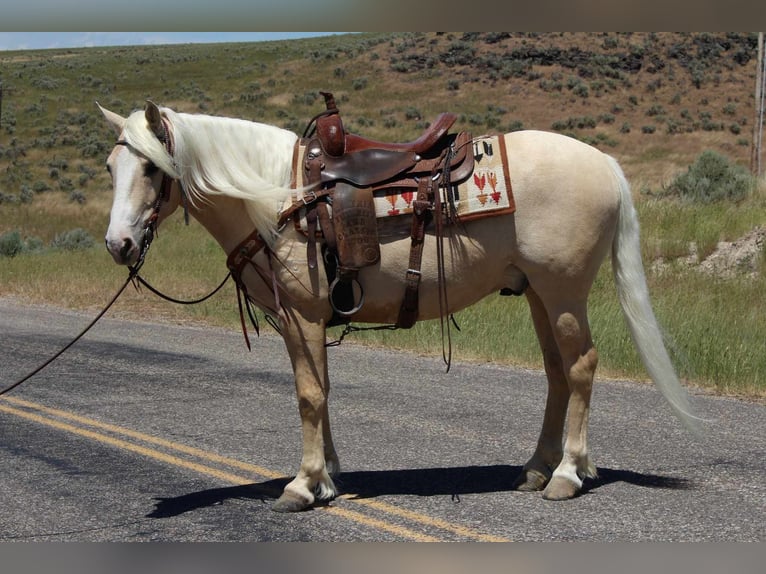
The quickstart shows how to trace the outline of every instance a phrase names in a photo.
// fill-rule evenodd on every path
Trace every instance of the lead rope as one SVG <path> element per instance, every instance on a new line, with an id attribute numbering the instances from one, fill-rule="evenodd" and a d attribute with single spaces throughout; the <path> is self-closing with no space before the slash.
<path id="1" fill-rule="evenodd" d="M 201 303 L 207 300 L 220 291 L 231 276 L 231 273 L 227 274 L 223 281 L 211 292 L 203 297 L 192 300 L 180 300 L 164 294 L 152 286 L 142 277 L 138 273 L 140 266 L 141 265 L 137 264 L 130 268 L 129 274 L 124 283 L 103 309 L 98 314 L 82 331 L 60 350 L 24 377 L 0 391 L 0 396 L 4 395 L 20 385 L 37 374 L 59 357 L 70 348 L 86 334 L 106 313 L 113 305 L 129 284 L 133 283 L 136 288 L 139 283 L 149 289 L 152 293 L 165 300 L 176 304 L 189 305 Z M 143 263 L 143 257 L 140 262 Z"/>
<path id="2" fill-rule="evenodd" d="M 26 381 L 41 371 L 60 356 L 71 347 L 91 329 L 103 316 L 115 302 L 125 289 L 137 276 L 137 270 L 134 272 L 132 267 L 131 272 L 123 285 L 119 289 L 106 306 L 76 337 L 59 351 L 31 372 L 16 382 L 0 391 L 0 396 L 6 394 Z"/>
<path id="3" fill-rule="evenodd" d="M 4 395 L 28 380 L 41 371 L 55 360 L 82 338 L 104 315 L 116 301 L 130 283 L 136 285 L 135 281 L 138 276 L 139 271 L 143 264 L 147 253 L 155 235 L 156 220 L 162 195 L 158 193 L 158 197 L 155 203 L 153 215 L 149 219 L 144 231 L 140 253 L 137 261 L 133 266 L 129 266 L 129 274 L 124 283 L 104 308 L 76 337 L 50 358 L 24 377 L 0 391 L 0 396 Z"/>
<path id="4" fill-rule="evenodd" d="M 156 218 L 151 217 L 145 229 L 139 258 L 133 266 L 129 266 L 129 273 L 124 283 L 107 304 L 87 326 L 67 344 L 51 357 L 25 376 L 14 383 L 0 390 L 0 396 L 11 391 L 37 374 L 63 354 L 85 335 L 106 313 L 113 305 L 131 282 L 138 290 L 138 284 L 144 285 L 153 293 L 161 298 L 174 303 L 188 305 L 200 303 L 210 298 L 220 290 L 231 276 L 230 272 L 219 285 L 209 294 L 199 299 L 184 301 L 166 295 L 150 285 L 144 278 L 138 274 L 144 263 L 146 255 L 155 235 Z"/>

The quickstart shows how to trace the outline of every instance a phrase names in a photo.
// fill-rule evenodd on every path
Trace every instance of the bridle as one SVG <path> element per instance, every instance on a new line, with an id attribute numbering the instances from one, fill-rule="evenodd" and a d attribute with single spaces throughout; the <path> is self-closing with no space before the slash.
<path id="1" fill-rule="evenodd" d="M 221 289 L 230 277 L 234 278 L 237 290 L 237 297 L 242 329 L 247 348 L 251 348 L 244 317 L 245 308 L 257 335 L 259 332 L 259 325 L 252 308 L 247 289 L 241 277 L 245 267 L 250 263 L 266 281 L 264 271 L 252 262 L 252 257 L 267 246 L 257 231 L 243 241 L 229 256 L 227 260 L 228 273 L 221 283 L 214 290 L 204 297 L 193 301 L 182 301 L 163 294 L 147 282 L 139 275 L 139 271 L 144 262 L 150 246 L 157 233 L 159 214 L 163 204 L 170 200 L 171 190 L 174 179 L 164 171 L 160 189 L 152 207 L 152 211 L 143 229 L 138 259 L 134 265 L 129 266 L 130 274 L 129 278 L 136 286 L 140 283 L 153 293 L 170 302 L 186 305 L 200 303 L 211 297 Z M 162 116 L 161 121 L 163 130 L 161 134 L 155 134 L 164 146 L 167 153 L 173 160 L 175 150 L 171 127 L 167 119 Z M 188 199 L 185 191 L 179 180 L 181 200 L 184 211 L 184 222 L 189 225 Z M 271 269 L 272 289 L 275 294 L 276 306 L 280 306 L 276 280 Z M 115 144 L 127 147 L 140 154 L 127 140 L 118 140 Z M 267 316 L 267 320 L 279 333 L 279 327 Z"/>
<path id="2" fill-rule="evenodd" d="M 142 235 L 138 258 L 135 264 L 129 267 L 132 276 L 138 277 L 138 271 L 143 263 L 153 240 L 156 235 L 159 215 L 163 203 L 170 201 L 172 185 L 175 179 L 163 171 L 159 192 L 152 207 L 152 212 L 146 222 Z M 161 121 L 163 129 L 163 133 L 157 136 L 159 140 L 164 146 L 166 151 L 170 157 L 174 159 L 174 144 L 169 122 L 163 117 Z M 181 200 L 184 211 L 184 217 L 185 225 L 189 224 L 188 202 L 185 190 L 179 181 Z M 136 149 L 126 140 L 117 140 L 115 145 L 124 146 L 138 153 Z"/>

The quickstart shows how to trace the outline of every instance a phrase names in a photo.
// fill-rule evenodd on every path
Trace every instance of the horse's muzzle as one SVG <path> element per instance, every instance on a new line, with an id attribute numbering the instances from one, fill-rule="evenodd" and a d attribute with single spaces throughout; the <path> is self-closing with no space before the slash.
<path id="1" fill-rule="evenodd" d="M 131 237 L 123 237 L 112 239 L 107 237 L 105 241 L 107 250 L 112 256 L 116 263 L 122 265 L 132 265 L 138 260 L 139 254 L 139 246 Z"/>

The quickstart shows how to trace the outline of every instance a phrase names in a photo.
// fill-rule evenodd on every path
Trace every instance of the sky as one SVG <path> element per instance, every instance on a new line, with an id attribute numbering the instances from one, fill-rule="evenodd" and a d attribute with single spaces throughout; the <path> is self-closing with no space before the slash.
<path id="1" fill-rule="evenodd" d="M 335 34 L 337 32 L 0 32 L 0 50 L 18 50 L 92 47 L 103 46 L 144 45 L 189 43 L 255 42 L 259 41 L 293 39 L 314 36 Z"/>
<path id="2" fill-rule="evenodd" d="M 280 33 L 273 30 L 363 30 L 367 31 L 422 30 L 572 30 L 587 31 L 610 30 L 664 30 L 683 31 L 706 30 L 748 30 L 765 19 L 766 3 L 749 0 L 567 0 L 504 1 L 490 0 L 393 0 L 366 2 L 355 0 L 162 0 L 23 0 L 5 3 L 0 11 L 0 32 L 12 35 L 10 40 L 0 40 L 0 49 L 18 48 L 24 41 L 14 36 L 34 35 L 15 30 L 38 30 L 56 36 L 63 30 L 77 38 L 78 30 L 151 30 L 156 34 L 167 34 L 159 30 L 178 30 L 181 36 L 183 30 L 218 29 L 233 34 Z M 139 34 L 136 38 L 140 43 L 146 37 Z M 266 32 L 247 32 L 243 30 L 260 30 Z"/>

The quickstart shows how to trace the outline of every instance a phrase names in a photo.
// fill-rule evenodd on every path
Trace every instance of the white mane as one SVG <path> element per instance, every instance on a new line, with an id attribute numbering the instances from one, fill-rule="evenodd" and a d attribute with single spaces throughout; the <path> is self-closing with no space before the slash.
<path id="1" fill-rule="evenodd" d="M 207 194 L 220 194 L 243 199 L 253 223 L 267 242 L 275 236 L 278 211 L 291 192 L 290 183 L 292 172 L 292 151 L 298 136 L 289 131 L 273 126 L 237 119 L 203 115 L 177 113 L 168 108 L 161 108 L 161 114 L 170 121 L 174 146 L 174 158 L 170 156 L 148 126 L 143 111 L 135 112 L 128 117 L 124 127 L 124 136 L 127 142 L 150 160 L 165 173 L 181 182 L 191 202 L 204 201 Z"/>

